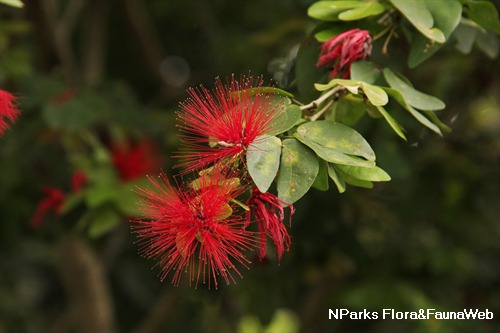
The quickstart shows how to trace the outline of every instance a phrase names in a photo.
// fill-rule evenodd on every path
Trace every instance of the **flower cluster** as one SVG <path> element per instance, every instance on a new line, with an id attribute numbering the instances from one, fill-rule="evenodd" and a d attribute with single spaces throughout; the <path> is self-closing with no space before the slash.
<path id="1" fill-rule="evenodd" d="M 330 78 L 334 78 L 341 72 L 344 79 L 349 78 L 350 74 L 350 67 L 353 62 L 367 58 L 371 53 L 371 44 L 372 40 L 369 31 L 357 29 L 353 29 L 344 32 L 332 38 L 323 44 L 320 55 L 316 67 L 326 67 L 331 68 Z"/>
<path id="2" fill-rule="evenodd" d="M 180 159 L 178 167 L 183 167 L 182 175 L 195 171 L 199 176 L 187 185 L 172 186 L 163 173 L 158 180 L 150 178 L 152 188 L 137 189 L 142 198 L 143 218 L 131 222 L 133 231 L 139 239 L 140 253 L 144 257 L 157 259 L 161 270 L 160 277 L 162 281 L 172 272 L 174 285 L 178 285 L 184 272 L 188 273 L 190 284 L 197 286 L 200 282 L 218 288 L 218 276 L 227 283 L 234 282 L 234 274 L 241 276 L 239 265 L 244 268 L 250 263 L 246 256 L 254 250 L 258 250 L 260 259 L 265 258 L 268 238 L 274 243 L 279 261 L 290 246 L 291 238 L 284 223 L 285 215 L 283 206 L 289 205 L 293 215 L 293 207 L 282 201 L 270 192 L 262 193 L 254 186 L 246 168 L 245 155 L 251 145 L 273 129 L 283 109 L 276 103 L 274 94 L 262 88 L 262 80 L 253 81 L 253 77 L 244 77 L 238 81 L 234 77 L 225 85 L 217 78 L 215 91 L 209 91 L 203 87 L 189 90 L 189 98 L 180 104 L 182 110 L 178 113 L 179 127 L 182 132 L 182 147 L 175 157 Z"/>
<path id="3" fill-rule="evenodd" d="M 15 96 L 8 92 L 0 89 L 0 136 L 2 136 L 5 131 L 9 129 L 9 125 L 4 118 L 8 119 L 12 124 L 16 121 L 20 113 L 20 112 L 17 108 Z"/>

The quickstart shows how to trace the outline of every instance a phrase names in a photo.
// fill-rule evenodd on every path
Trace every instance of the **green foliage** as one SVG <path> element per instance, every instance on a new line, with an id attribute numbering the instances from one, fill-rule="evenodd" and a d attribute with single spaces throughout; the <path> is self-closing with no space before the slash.
<path id="1" fill-rule="evenodd" d="M 273 181 L 278 171 L 281 151 L 281 140 L 274 136 L 260 136 L 253 144 L 249 146 L 248 151 L 246 155 L 248 171 L 254 182 L 261 192 L 266 193 Z"/>
<path id="2" fill-rule="evenodd" d="M 277 178 L 277 185 L 278 197 L 287 203 L 292 204 L 302 197 L 311 187 L 315 180 L 319 170 L 319 164 L 318 159 L 310 149 L 295 139 L 287 139 L 283 141 L 283 147 L 281 155 L 280 167 Z"/>

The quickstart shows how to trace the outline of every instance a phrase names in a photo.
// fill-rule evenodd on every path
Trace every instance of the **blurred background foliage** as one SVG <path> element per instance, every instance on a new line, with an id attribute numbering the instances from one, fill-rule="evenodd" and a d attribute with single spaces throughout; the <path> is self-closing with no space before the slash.
<path id="1" fill-rule="evenodd" d="M 313 190 L 298 203 L 290 232 L 294 243 L 278 267 L 275 260 L 254 260 L 250 270 L 236 284 L 212 290 L 160 283 L 149 261 L 139 257 L 127 220 L 136 213 L 133 185 L 144 181 L 144 174 L 171 170 L 170 154 L 178 145 L 174 120 L 179 101 L 186 98 L 185 88 L 203 83 L 210 88 L 214 77 L 254 73 L 284 82 L 290 58 L 315 23 L 305 15 L 312 0 L 242 2 L 221 0 L 195 1 L 40 0 L 27 2 L 24 10 L 0 6 L 0 88 L 17 93 L 23 113 L 18 122 L 0 139 L 0 332 L 342 332 L 496 332 L 500 331 L 500 64 L 474 49 L 466 56 L 447 46 L 414 70 L 406 68 L 407 45 L 395 41 L 389 47 L 389 58 L 373 55 L 399 69 L 424 91 L 442 99 L 447 105 L 440 118 L 454 130 L 442 138 L 412 122 L 402 123 L 408 131 L 408 143 L 397 138 L 385 124 L 363 118 L 356 128 L 372 145 L 383 168 L 393 177 L 391 183 L 377 184 L 373 190 L 350 188 L 343 194 Z M 377 321 L 328 320 L 328 308 L 379 311 L 385 308 L 407 311 L 429 308 L 446 311 L 474 308 L 493 310 L 496 319 L 488 321 Z M 60 189 L 67 198 L 61 207 L 52 207 L 35 227 L 29 224 L 44 196 L 44 185 Z M 71 185 L 72 175 L 79 170 L 87 174 L 85 191 Z M 120 167 L 122 156 L 147 161 L 140 165 Z"/>

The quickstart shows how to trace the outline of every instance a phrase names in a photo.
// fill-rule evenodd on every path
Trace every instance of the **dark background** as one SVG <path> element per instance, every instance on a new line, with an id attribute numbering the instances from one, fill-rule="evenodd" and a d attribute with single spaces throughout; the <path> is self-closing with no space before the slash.
<path id="1" fill-rule="evenodd" d="M 177 146 L 175 112 L 188 87 L 202 84 L 210 88 L 215 77 L 251 73 L 274 77 L 269 71 L 307 36 L 316 23 L 305 15 L 311 1 L 237 1 L 83 0 L 61 1 L 29 1 L 23 10 L 0 6 L 0 77 L 3 89 L 15 92 L 20 98 L 21 118 L 0 140 L 0 332 L 89 332 L 95 330 L 122 332 L 439 332 L 499 332 L 500 324 L 500 63 L 475 49 L 466 56 L 448 46 L 413 71 L 405 67 L 406 46 L 402 39 L 391 44 L 386 62 L 401 69 L 419 89 L 442 99 L 448 106 L 439 115 L 454 131 L 441 138 L 408 120 L 408 143 L 397 138 L 384 123 L 365 117 L 356 128 L 368 139 L 378 156 L 378 162 L 392 177 L 392 181 L 368 190 L 351 187 L 342 195 L 333 188 L 324 193 L 313 189 L 298 202 L 290 231 L 294 242 L 279 266 L 273 258 L 260 262 L 257 258 L 237 283 L 214 290 L 159 282 L 152 262 L 139 257 L 125 216 L 113 231 L 99 238 L 89 238 L 68 227 L 77 216 L 48 214 L 39 229 L 30 228 L 29 221 L 43 195 L 39 190 L 44 184 L 65 187 L 73 168 L 65 145 L 69 132 L 51 125 L 47 109 L 57 95 L 70 89 L 87 91 L 115 107 L 105 120 L 96 126 L 98 132 L 114 122 L 133 135 L 153 138 L 158 145 L 164 170 L 171 171 L 170 155 Z M 444 311 L 459 311 L 466 308 L 494 311 L 493 321 L 328 320 L 328 309 L 342 308 L 382 312 L 384 307 L 406 312 L 429 308 Z M 131 118 L 113 118 L 123 107 Z"/>

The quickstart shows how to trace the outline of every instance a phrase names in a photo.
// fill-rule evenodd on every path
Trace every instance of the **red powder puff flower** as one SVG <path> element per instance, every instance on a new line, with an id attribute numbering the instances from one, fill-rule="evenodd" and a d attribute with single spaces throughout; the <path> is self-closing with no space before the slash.
<path id="1" fill-rule="evenodd" d="M 48 186 L 44 186 L 41 190 L 45 193 L 45 197 L 41 200 L 37 206 L 36 210 L 30 222 L 31 227 L 36 228 L 39 226 L 42 220 L 47 213 L 52 210 L 54 213 L 59 214 L 61 208 L 64 201 L 64 193 L 60 189 Z"/>
<path id="2" fill-rule="evenodd" d="M 285 216 L 283 206 L 286 205 L 290 208 L 290 220 L 291 222 L 291 217 L 294 213 L 294 209 L 293 205 L 284 202 L 274 195 L 268 192 L 264 193 L 260 192 L 257 187 L 254 187 L 252 194 L 247 203 L 251 210 L 247 212 L 247 224 L 250 224 L 252 214 L 258 225 L 260 238 L 260 246 L 259 257 L 262 261 L 266 254 L 266 236 L 268 236 L 274 243 L 277 249 L 278 261 L 280 261 L 284 250 L 288 251 L 290 246 L 291 239 L 283 222 Z"/>
<path id="3" fill-rule="evenodd" d="M 357 29 L 352 29 L 338 35 L 323 44 L 320 55 L 320 57 L 316 65 L 318 67 L 333 67 L 330 78 L 336 77 L 339 72 L 343 71 L 342 77 L 345 79 L 350 77 L 350 67 L 353 62 L 364 59 L 370 55 L 371 51 L 371 37 L 368 31 Z"/>
<path id="4" fill-rule="evenodd" d="M 229 202 L 244 190 L 243 187 L 224 186 L 224 177 L 211 174 L 209 178 L 202 177 L 198 179 L 195 187 L 175 189 L 163 173 L 158 180 L 149 179 L 155 188 L 138 189 L 138 193 L 143 196 L 142 206 L 144 219 L 132 222 L 132 229 L 139 239 L 140 248 L 139 253 L 146 258 L 154 258 L 159 259 L 157 265 L 161 267 L 160 277 L 162 281 L 173 271 L 173 284 L 178 285 L 184 272 L 189 274 L 190 285 L 194 280 L 196 287 L 201 279 L 205 283 L 208 279 L 208 288 L 212 284 L 211 277 L 216 289 L 218 285 L 217 276 L 222 277 L 227 284 L 234 280 L 232 273 L 241 274 L 235 266 L 236 262 L 246 267 L 249 262 L 244 256 L 242 252 L 246 250 L 250 250 L 255 243 L 254 235 L 244 230 L 245 221 L 243 216 L 234 212 Z"/>
<path id="5" fill-rule="evenodd" d="M 154 142 L 144 139 L 133 145 L 129 140 L 122 144 L 112 144 L 111 151 L 114 166 L 118 170 L 121 180 L 126 181 L 135 179 L 146 175 L 149 173 L 156 173 L 160 165 L 160 160 L 153 143 Z"/>
<path id="6" fill-rule="evenodd" d="M 250 144 L 273 128 L 273 123 L 282 111 L 279 104 L 274 101 L 273 94 L 261 91 L 262 79 L 254 84 L 252 77 L 243 78 L 238 82 L 233 75 L 230 84 L 224 86 L 220 79 L 216 79 L 216 87 L 214 91 L 210 92 L 202 86 L 198 89 L 189 89 L 190 98 L 181 104 L 182 111 L 177 115 L 182 124 L 178 126 L 187 134 L 182 138 L 183 148 L 174 156 L 185 160 L 180 164 L 185 167 L 187 172 L 201 169 L 212 163 L 222 161 L 231 163 L 240 158 Z"/>
<path id="7" fill-rule="evenodd" d="M 7 122 L 4 118 L 8 119 L 11 123 L 15 122 L 20 113 L 20 112 L 17 108 L 15 97 L 10 93 L 4 90 L 0 90 L 0 136 L 2 136 L 5 131 L 9 128 L 9 124 Z"/>

